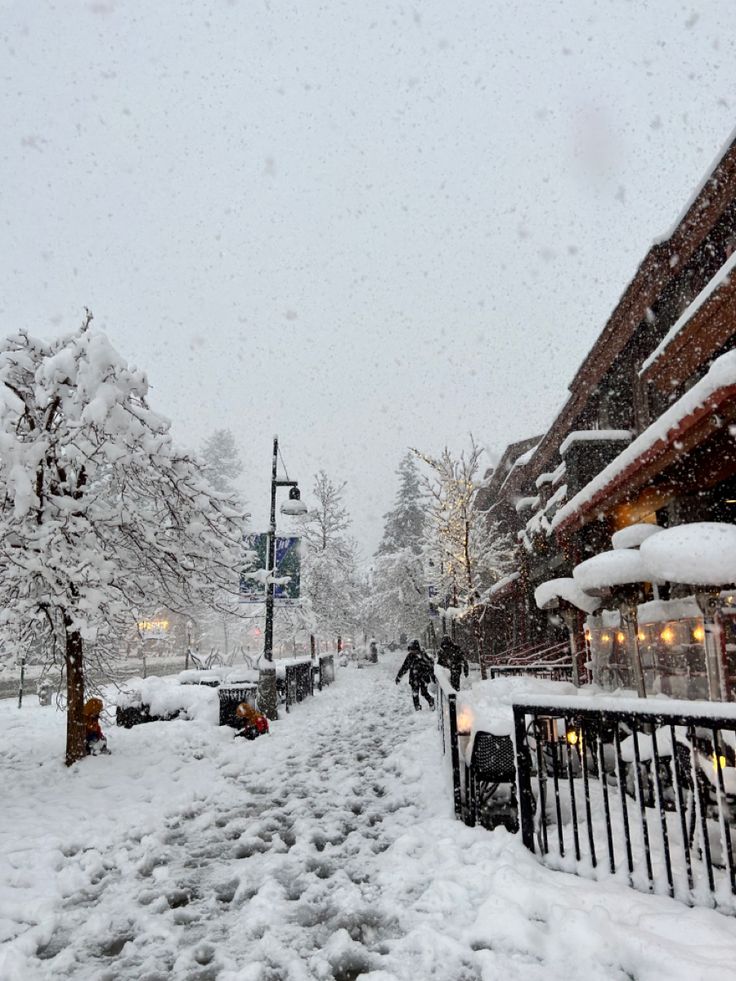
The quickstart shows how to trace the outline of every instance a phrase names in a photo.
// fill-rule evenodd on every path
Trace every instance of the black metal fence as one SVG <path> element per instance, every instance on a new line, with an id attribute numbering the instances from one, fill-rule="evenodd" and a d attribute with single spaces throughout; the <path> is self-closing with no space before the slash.
<path id="1" fill-rule="evenodd" d="M 735 911 L 734 826 L 736 822 L 736 718 L 723 717 L 724 706 L 699 707 L 695 715 L 686 703 L 614 699 L 604 708 L 593 707 L 591 698 L 553 698 L 550 703 L 518 698 L 513 707 L 520 825 L 524 844 L 549 866 L 595 878 L 616 874 L 637 889 L 669 895 L 690 904 L 714 905 L 728 911 Z"/>
<path id="2" fill-rule="evenodd" d="M 520 666 L 511 664 L 494 665 L 487 668 L 488 676 L 491 679 L 508 676 L 520 676 L 540 678 L 556 681 L 573 681 L 573 669 L 571 661 L 557 664 L 553 663 L 543 663 Z"/>
<path id="3" fill-rule="evenodd" d="M 219 704 L 219 725 L 227 725 L 237 728 L 241 727 L 237 717 L 236 712 L 238 705 L 245 702 L 255 708 L 257 704 L 257 685 L 252 684 L 244 685 L 224 685 L 218 688 Z"/>
<path id="4" fill-rule="evenodd" d="M 287 713 L 293 704 L 300 702 L 307 697 L 313 695 L 314 691 L 311 659 L 287 664 L 285 668 L 285 708 Z"/>

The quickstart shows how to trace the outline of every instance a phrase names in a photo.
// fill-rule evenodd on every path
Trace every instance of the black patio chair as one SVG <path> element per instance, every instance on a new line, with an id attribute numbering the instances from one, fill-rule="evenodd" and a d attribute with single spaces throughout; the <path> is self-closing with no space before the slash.
<path id="1" fill-rule="evenodd" d="M 502 824 L 511 832 L 518 831 L 518 813 L 516 793 L 516 772 L 514 746 L 510 736 L 493 734 L 488 732 L 476 732 L 470 761 L 465 770 L 465 779 L 467 802 L 467 823 L 471 825 L 479 824 L 485 828 L 490 829 Z"/>

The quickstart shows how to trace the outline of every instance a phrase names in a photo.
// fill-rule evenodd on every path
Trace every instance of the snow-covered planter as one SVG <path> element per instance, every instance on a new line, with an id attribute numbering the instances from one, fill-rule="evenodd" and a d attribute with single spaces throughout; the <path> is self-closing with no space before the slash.
<path id="1" fill-rule="evenodd" d="M 152 677 L 145 679 L 131 679 L 129 690 L 120 692 L 117 697 L 117 718 L 133 720 L 138 717 L 138 722 L 151 721 L 166 721 L 176 718 L 188 720 L 197 720 L 217 725 L 219 721 L 219 702 L 217 690 L 208 686 L 180 685 L 167 678 Z M 117 724 L 126 725 L 125 720 Z"/>

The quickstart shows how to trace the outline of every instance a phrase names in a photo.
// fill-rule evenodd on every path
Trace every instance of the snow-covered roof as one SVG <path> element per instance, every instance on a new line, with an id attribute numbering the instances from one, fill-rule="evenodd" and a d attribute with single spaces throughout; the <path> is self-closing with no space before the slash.
<path id="1" fill-rule="evenodd" d="M 488 591 L 488 597 L 490 598 L 499 593 L 509 585 L 520 578 L 520 571 L 516 571 L 496 582 Z"/>
<path id="2" fill-rule="evenodd" d="M 652 581 L 657 578 L 648 567 L 639 550 L 633 549 L 619 549 L 601 553 L 590 558 L 577 565 L 573 571 L 574 580 L 582 590 L 591 594 L 600 593 L 616 586 Z"/>
<path id="3" fill-rule="evenodd" d="M 530 535 L 536 534 L 542 531 L 547 532 L 549 531 L 551 527 L 548 520 L 542 511 L 537 511 L 527 522 L 525 528 Z"/>
<path id="4" fill-rule="evenodd" d="M 720 286 L 729 281 L 731 275 L 736 267 L 736 252 L 734 252 L 693 301 L 689 304 L 675 323 L 651 354 L 644 361 L 639 371 L 640 375 L 644 374 L 647 370 L 665 351 L 677 335 L 687 324 L 713 294 L 717 291 Z"/>
<path id="5" fill-rule="evenodd" d="M 545 513 L 549 513 L 565 499 L 567 495 L 567 484 L 562 484 L 551 497 L 544 509 Z"/>
<path id="6" fill-rule="evenodd" d="M 660 236 L 653 240 L 653 246 L 664 244 L 670 240 L 675 234 L 706 186 L 714 180 L 715 173 L 729 149 L 736 139 L 736 129 L 734 129 L 721 147 L 710 165 L 705 172 L 705 176 L 695 188 L 670 227 Z"/>
<path id="7" fill-rule="evenodd" d="M 637 620 L 639 624 L 659 623 L 671 620 L 676 620 L 690 618 L 701 618 L 702 614 L 696 600 L 693 596 L 670 600 L 653 600 L 639 605 L 637 609 Z"/>
<path id="8" fill-rule="evenodd" d="M 711 395 L 719 389 L 731 385 L 736 385 L 736 351 L 730 351 L 715 360 L 706 375 L 675 402 L 597 475 L 557 512 L 552 522 L 552 529 L 556 528 L 590 501 L 630 465 L 659 441 L 665 442 L 670 431 L 676 428 L 685 418 L 704 404 Z"/>
<path id="9" fill-rule="evenodd" d="M 573 445 L 580 442 L 621 441 L 627 441 L 631 439 L 632 435 L 631 430 L 607 430 L 596 429 L 592 430 L 581 430 L 570 432 L 560 446 L 559 451 L 560 456 L 564 456 L 568 449 Z"/>
<path id="10" fill-rule="evenodd" d="M 563 479 L 566 474 L 567 467 L 564 459 L 555 470 L 552 475 L 553 477 L 552 482 L 553 486 L 559 483 Z"/>
<path id="11" fill-rule="evenodd" d="M 539 496 L 527 496 L 519 498 L 516 502 L 515 507 L 516 512 L 519 513 L 523 510 L 531 507 L 536 508 L 539 506 L 540 502 Z"/>
<path id="12" fill-rule="evenodd" d="M 530 462 L 539 444 L 537 443 L 513 461 L 503 482 L 500 489 L 502 489 L 511 476 L 516 470 L 525 466 Z"/>
<path id="13" fill-rule="evenodd" d="M 736 584 L 736 525 L 719 522 L 695 522 L 665 529 L 642 544 L 640 553 L 646 563 L 660 579 L 671 582 L 715 587 L 725 585 Z"/>
<path id="14" fill-rule="evenodd" d="M 621 529 L 613 534 L 611 540 L 614 549 L 633 548 L 638 548 L 646 539 L 663 530 L 660 526 L 652 523 L 637 523 Z"/>
<path id="15" fill-rule="evenodd" d="M 563 577 L 550 580 L 542 584 L 535 589 L 535 600 L 538 607 L 543 610 L 556 609 L 561 599 L 578 608 L 592 614 L 600 605 L 600 600 L 584 593 L 572 577 Z"/>

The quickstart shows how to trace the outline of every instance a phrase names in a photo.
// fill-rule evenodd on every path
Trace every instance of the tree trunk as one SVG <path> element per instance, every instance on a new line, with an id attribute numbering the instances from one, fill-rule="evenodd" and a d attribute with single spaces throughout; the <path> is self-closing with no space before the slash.
<path id="1" fill-rule="evenodd" d="M 65 763 L 69 767 L 86 756 L 84 708 L 84 694 L 83 645 L 81 634 L 66 623 L 66 640 L 65 661 L 67 680 L 67 734 Z"/>

